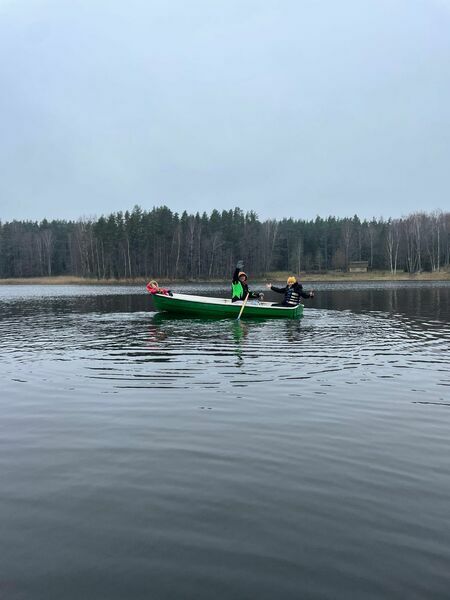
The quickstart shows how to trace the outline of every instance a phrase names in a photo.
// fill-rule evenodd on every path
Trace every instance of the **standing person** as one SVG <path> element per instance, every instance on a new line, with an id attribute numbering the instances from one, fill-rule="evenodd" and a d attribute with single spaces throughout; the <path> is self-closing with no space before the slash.
<path id="1" fill-rule="evenodd" d="M 244 264 L 242 260 L 239 260 L 236 265 L 232 280 L 232 302 L 240 301 L 245 299 L 248 293 L 250 298 L 257 298 L 261 299 L 263 295 L 258 293 L 249 291 L 247 281 L 247 277 L 246 272 L 242 271 Z"/>
<path id="2" fill-rule="evenodd" d="M 267 284 L 267 287 L 276 292 L 284 294 L 284 298 L 282 302 L 272 304 L 272 306 L 286 306 L 290 307 L 298 305 L 300 302 L 300 298 L 305 298 L 305 299 L 314 297 L 314 291 L 312 290 L 307 293 L 303 292 L 303 287 L 297 280 L 294 276 L 290 276 L 287 280 L 287 284 L 285 287 L 281 288 L 276 287 L 271 284 Z"/>

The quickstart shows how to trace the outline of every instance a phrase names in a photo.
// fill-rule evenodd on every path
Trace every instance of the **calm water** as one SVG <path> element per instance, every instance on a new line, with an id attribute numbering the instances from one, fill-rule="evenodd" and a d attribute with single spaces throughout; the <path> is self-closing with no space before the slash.
<path id="1" fill-rule="evenodd" d="M 450 598 L 450 284 L 317 285 L 317 296 L 301 321 L 234 321 L 167 318 L 152 311 L 150 297 L 140 288 L 42 287 L 0 287 L 0 545 L 0 599 L 211 599 L 408 598 Z M 226 296 L 228 289 L 214 286 L 178 286 L 176 290 Z"/>

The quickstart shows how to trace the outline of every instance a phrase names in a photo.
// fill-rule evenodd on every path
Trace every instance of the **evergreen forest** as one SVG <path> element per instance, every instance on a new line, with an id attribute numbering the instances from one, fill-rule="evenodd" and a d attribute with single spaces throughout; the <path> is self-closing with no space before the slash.
<path id="1" fill-rule="evenodd" d="M 229 278 L 237 259 L 244 259 L 246 270 L 254 277 L 272 271 L 309 272 L 346 271 L 351 261 L 367 261 L 369 269 L 389 271 L 393 274 L 403 271 L 411 273 L 448 270 L 450 261 L 450 212 L 415 213 L 399 219 L 360 220 L 357 215 L 352 218 L 318 217 L 314 220 L 291 219 L 275 220 L 260 220 L 255 212 L 244 212 L 238 208 L 201 214 L 175 213 L 165 206 L 144 210 L 136 205 L 131 211 L 113 213 L 96 219 L 0 222 L 0 278 L 14 278 L 65 275 L 99 279 L 124 278 L 148 278 L 204 280 Z"/>

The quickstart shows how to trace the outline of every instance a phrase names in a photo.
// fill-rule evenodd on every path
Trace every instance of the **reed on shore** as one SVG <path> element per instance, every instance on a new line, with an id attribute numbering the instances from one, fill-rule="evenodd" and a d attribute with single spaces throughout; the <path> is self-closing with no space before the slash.
<path id="1" fill-rule="evenodd" d="M 411 274 L 403 272 L 394 274 L 387 271 L 371 271 L 366 273 L 327 272 L 323 273 L 300 273 L 299 277 L 302 282 L 347 282 L 380 281 L 450 281 L 450 271 L 423 272 Z M 0 279 L 0 285 L 145 285 L 151 277 L 145 278 L 101 279 L 70 276 L 53 276 L 51 277 L 12 278 Z M 256 281 L 284 281 L 292 272 L 269 272 L 263 276 L 251 278 Z M 181 283 L 195 282 L 200 283 L 225 283 L 229 280 L 220 279 L 200 280 L 165 279 L 160 282 Z"/>

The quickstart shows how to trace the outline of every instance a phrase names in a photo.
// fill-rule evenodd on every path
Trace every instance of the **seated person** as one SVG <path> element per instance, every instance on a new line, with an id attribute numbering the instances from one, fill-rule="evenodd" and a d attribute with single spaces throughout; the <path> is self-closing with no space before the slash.
<path id="1" fill-rule="evenodd" d="M 267 287 L 276 292 L 284 294 L 284 298 L 282 302 L 272 304 L 272 306 L 285 306 L 290 307 L 298 305 L 300 302 L 300 298 L 314 298 L 314 291 L 312 290 L 307 293 L 303 292 L 303 287 L 297 280 L 294 276 L 290 276 L 287 280 L 287 284 L 285 287 L 281 288 L 276 287 L 271 284 L 267 284 Z"/>
<path id="2" fill-rule="evenodd" d="M 257 298 L 261 299 L 263 295 L 258 293 L 249 291 L 247 281 L 247 277 L 246 273 L 242 271 L 244 264 L 242 260 L 237 262 L 236 268 L 233 275 L 232 284 L 232 302 L 243 300 L 247 297 L 247 294 L 249 294 L 249 298 Z"/>

